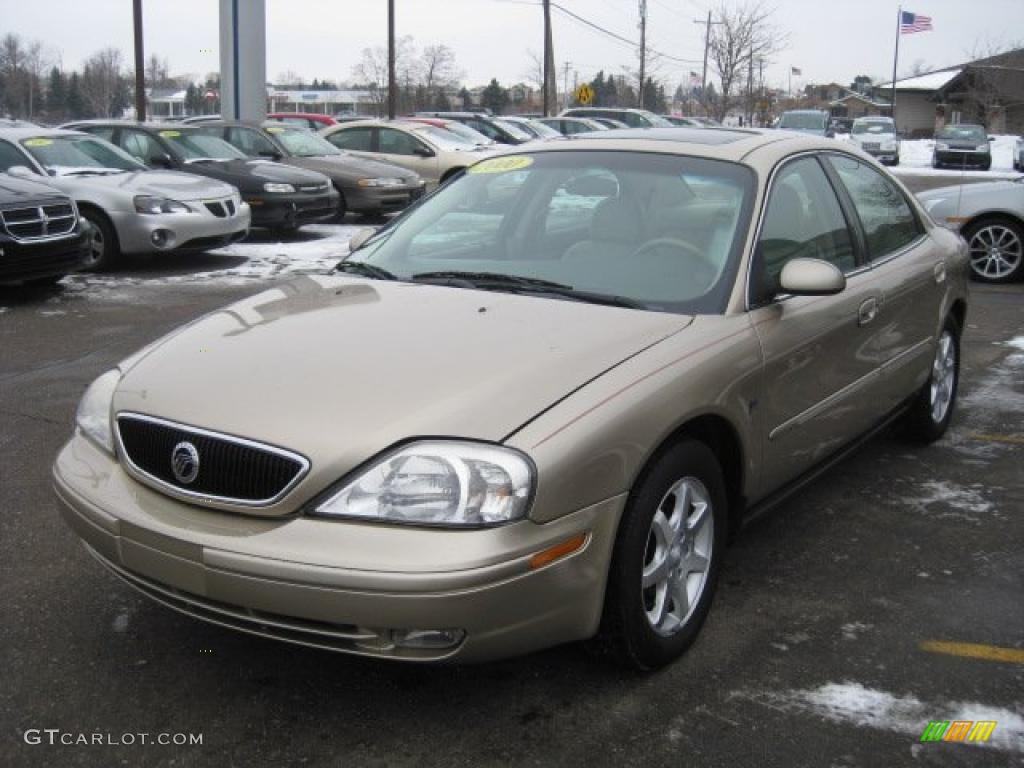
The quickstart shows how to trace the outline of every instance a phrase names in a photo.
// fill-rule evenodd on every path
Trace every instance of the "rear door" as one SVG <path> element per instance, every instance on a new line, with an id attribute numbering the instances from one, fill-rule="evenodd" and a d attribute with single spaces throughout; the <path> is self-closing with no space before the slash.
<path id="1" fill-rule="evenodd" d="M 899 187 L 866 161 L 846 155 L 832 154 L 827 157 L 827 164 L 833 170 L 840 192 L 846 194 L 862 227 L 866 253 L 871 265 L 871 279 L 881 292 L 876 334 L 877 348 L 873 353 L 885 367 L 885 402 L 893 408 L 922 386 L 927 379 L 934 352 L 934 337 L 945 291 L 945 258 L 926 233 L 914 210 Z"/>
<path id="2" fill-rule="evenodd" d="M 415 171 L 424 179 L 435 180 L 439 178 L 439 162 L 436 152 L 424 142 L 410 133 L 387 127 L 377 128 L 378 134 L 378 143 L 379 159 Z M 429 152 L 429 157 L 424 155 Z"/>
<path id="3" fill-rule="evenodd" d="M 759 406 L 763 458 L 762 488 L 768 493 L 837 451 L 842 445 L 868 429 L 879 414 L 875 401 L 880 385 L 879 362 L 872 353 L 877 325 L 873 320 L 883 293 L 861 259 L 857 226 L 846 217 L 831 182 L 816 156 L 807 154 L 785 162 L 773 178 L 750 273 L 748 290 L 752 322 L 760 339 L 765 360 L 763 393 Z M 834 296 L 794 296 L 778 294 L 778 278 L 786 262 L 797 257 L 818 258 L 834 264 L 846 274 L 847 287 Z"/>

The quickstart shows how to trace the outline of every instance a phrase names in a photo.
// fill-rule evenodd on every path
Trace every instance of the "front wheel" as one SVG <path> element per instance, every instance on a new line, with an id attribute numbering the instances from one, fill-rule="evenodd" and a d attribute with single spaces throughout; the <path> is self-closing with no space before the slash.
<path id="1" fill-rule="evenodd" d="M 915 441 L 927 443 L 937 440 L 944 434 L 952 417 L 958 389 L 960 353 L 960 329 L 955 319 L 951 317 L 946 320 L 938 340 L 929 378 L 915 399 L 906 416 L 905 423 L 907 436 Z"/>
<path id="2" fill-rule="evenodd" d="M 91 226 L 90 249 L 89 254 L 82 267 L 82 271 L 100 271 L 111 267 L 119 254 L 119 248 L 116 231 L 105 215 L 90 208 L 81 210 L 81 215 Z"/>
<path id="3" fill-rule="evenodd" d="M 618 534 L 610 568 L 601 628 L 592 646 L 615 660 L 636 669 L 649 670 L 663 666 L 681 655 L 695 640 L 711 606 L 726 536 L 727 504 L 723 474 L 715 455 L 701 442 L 685 439 L 664 452 L 641 478 L 630 494 Z"/>
<path id="4" fill-rule="evenodd" d="M 1024 227 L 1011 219 L 999 217 L 986 219 L 971 224 L 964 229 L 963 235 L 968 244 L 972 278 L 982 282 L 1001 283 L 1012 282 L 1024 277 Z"/>

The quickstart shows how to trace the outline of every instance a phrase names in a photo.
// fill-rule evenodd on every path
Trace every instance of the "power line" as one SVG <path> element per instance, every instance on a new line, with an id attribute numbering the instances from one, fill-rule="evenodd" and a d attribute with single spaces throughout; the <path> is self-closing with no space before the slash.
<path id="1" fill-rule="evenodd" d="M 635 41 L 618 34 L 583 17 L 567 9 L 556 2 L 552 2 L 551 7 L 556 9 L 577 21 L 610 37 L 620 41 L 629 45 L 635 49 L 639 50 L 641 46 Z M 698 60 L 692 60 L 674 56 L 647 47 L 647 52 L 654 55 L 667 59 L 683 63 L 691 64 L 700 63 Z M 519 2 L 524 2 L 527 0 L 519 0 Z M 504 0 L 508 2 L 512 0 Z"/>

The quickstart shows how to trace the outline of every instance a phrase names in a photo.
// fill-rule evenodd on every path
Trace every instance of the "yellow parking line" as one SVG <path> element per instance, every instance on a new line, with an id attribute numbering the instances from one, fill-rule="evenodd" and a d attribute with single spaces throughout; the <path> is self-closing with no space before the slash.
<path id="1" fill-rule="evenodd" d="M 1024 436 L 1018 436 L 991 434 L 976 433 L 969 436 L 970 439 L 1003 443 L 1024 445 Z"/>
<path id="2" fill-rule="evenodd" d="M 919 644 L 919 648 L 923 651 L 992 661 L 1024 664 L 1024 649 L 1008 648 L 981 644 L 940 641 L 924 641 Z"/>

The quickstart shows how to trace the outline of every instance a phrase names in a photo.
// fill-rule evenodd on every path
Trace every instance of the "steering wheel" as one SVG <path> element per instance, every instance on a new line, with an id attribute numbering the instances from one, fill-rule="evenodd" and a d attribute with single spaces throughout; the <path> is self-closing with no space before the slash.
<path id="1" fill-rule="evenodd" d="M 669 237 L 660 237 L 648 241 L 630 255 L 629 260 L 638 259 L 656 253 L 660 249 L 673 249 L 685 253 L 687 257 L 687 264 L 692 265 L 693 269 L 691 276 L 695 284 L 705 290 L 713 285 L 719 271 L 717 265 L 710 261 L 705 253 L 689 242 Z"/>

